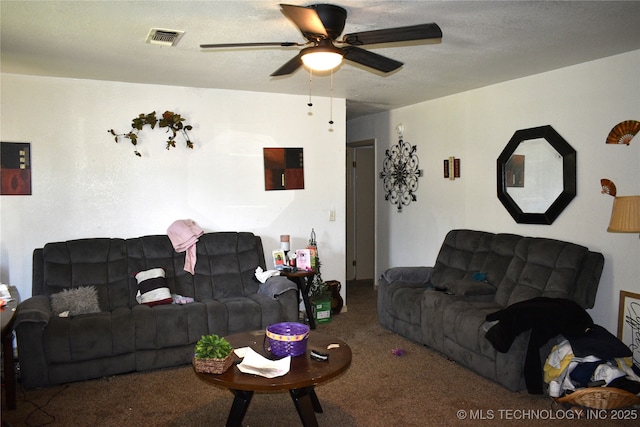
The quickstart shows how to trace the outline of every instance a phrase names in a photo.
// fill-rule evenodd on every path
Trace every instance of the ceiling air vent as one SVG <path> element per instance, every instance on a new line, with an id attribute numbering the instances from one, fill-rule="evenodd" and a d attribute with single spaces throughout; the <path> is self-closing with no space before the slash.
<path id="1" fill-rule="evenodd" d="M 166 46 L 175 46 L 183 35 L 184 31 L 171 30 L 155 28 L 151 28 L 148 34 L 145 42 L 149 44 L 155 45 Z"/>

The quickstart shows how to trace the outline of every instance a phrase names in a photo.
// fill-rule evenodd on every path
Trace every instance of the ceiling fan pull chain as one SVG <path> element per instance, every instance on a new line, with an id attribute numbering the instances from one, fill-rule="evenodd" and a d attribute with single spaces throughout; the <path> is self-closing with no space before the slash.
<path id="1" fill-rule="evenodd" d="M 309 101 L 307 105 L 310 107 L 314 106 L 313 105 L 311 97 L 312 97 L 312 71 L 313 70 L 309 69 Z M 308 115 L 312 115 L 312 113 L 313 112 L 309 111 Z"/>
<path id="2" fill-rule="evenodd" d="M 333 117 L 333 99 L 334 87 L 333 72 L 333 68 L 330 73 L 330 85 L 331 83 L 330 90 L 330 117 L 329 124 L 331 125 L 330 132 L 333 132 L 333 127 L 332 125 L 334 124 Z"/>

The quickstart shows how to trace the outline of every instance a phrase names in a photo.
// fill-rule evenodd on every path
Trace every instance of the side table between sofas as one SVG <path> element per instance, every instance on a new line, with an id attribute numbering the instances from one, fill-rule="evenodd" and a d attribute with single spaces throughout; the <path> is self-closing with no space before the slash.
<path id="1" fill-rule="evenodd" d="M 297 286 L 299 291 L 302 295 L 302 297 L 305 307 L 310 329 L 315 329 L 316 327 L 310 300 L 309 297 L 309 291 L 315 275 L 315 271 L 300 270 L 288 271 L 281 271 L 280 274 L 292 280 Z"/>

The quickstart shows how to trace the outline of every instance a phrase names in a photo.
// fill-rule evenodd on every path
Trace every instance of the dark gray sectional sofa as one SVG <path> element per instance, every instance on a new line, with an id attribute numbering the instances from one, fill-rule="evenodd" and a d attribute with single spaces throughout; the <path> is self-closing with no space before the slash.
<path id="1" fill-rule="evenodd" d="M 258 292 L 260 283 L 254 277 L 256 267 L 266 268 L 261 238 L 251 233 L 220 232 L 201 235 L 196 247 L 197 260 L 194 275 L 184 270 L 185 253 L 176 253 L 166 234 L 127 239 L 103 238 L 82 239 L 48 244 L 33 252 L 33 273 L 32 296 L 18 306 L 15 323 L 22 383 L 27 389 L 130 372 L 175 366 L 191 362 L 195 344 L 203 334 L 214 333 L 222 336 L 243 331 L 262 329 L 273 323 L 298 320 L 298 290 L 289 289 L 275 296 Z M 162 267 L 166 273 L 166 285 L 174 294 L 193 298 L 195 302 L 188 304 L 141 305 L 136 300 L 138 285 L 135 276 L 139 271 Z M 93 285 L 97 289 L 99 312 L 62 318 L 52 314 L 51 296 L 64 290 Z"/>
<path id="2" fill-rule="evenodd" d="M 486 317 L 516 303 L 540 297 L 574 301 L 584 309 L 593 307 L 604 262 L 603 255 L 576 244 L 556 240 L 470 230 L 452 230 L 446 236 L 433 267 L 395 267 L 384 272 L 379 282 L 378 293 L 378 310 L 379 320 L 383 326 L 411 340 L 434 349 L 485 377 L 501 384 L 510 390 L 517 391 L 525 388 L 524 361 L 528 347 L 530 331 L 520 334 L 506 353 L 498 352 L 484 335 L 496 323 L 487 321 Z M 545 360 L 552 343 L 541 348 L 541 361 Z"/>

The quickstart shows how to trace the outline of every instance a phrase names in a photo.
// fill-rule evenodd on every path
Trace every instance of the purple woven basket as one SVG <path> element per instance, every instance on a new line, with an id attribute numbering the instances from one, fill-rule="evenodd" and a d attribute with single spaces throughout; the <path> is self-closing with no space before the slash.
<path id="1" fill-rule="evenodd" d="M 309 327 L 303 324 L 294 322 L 282 322 L 268 326 L 266 330 L 266 335 L 269 340 L 270 350 L 276 357 L 297 356 L 305 354 L 309 332 Z"/>

